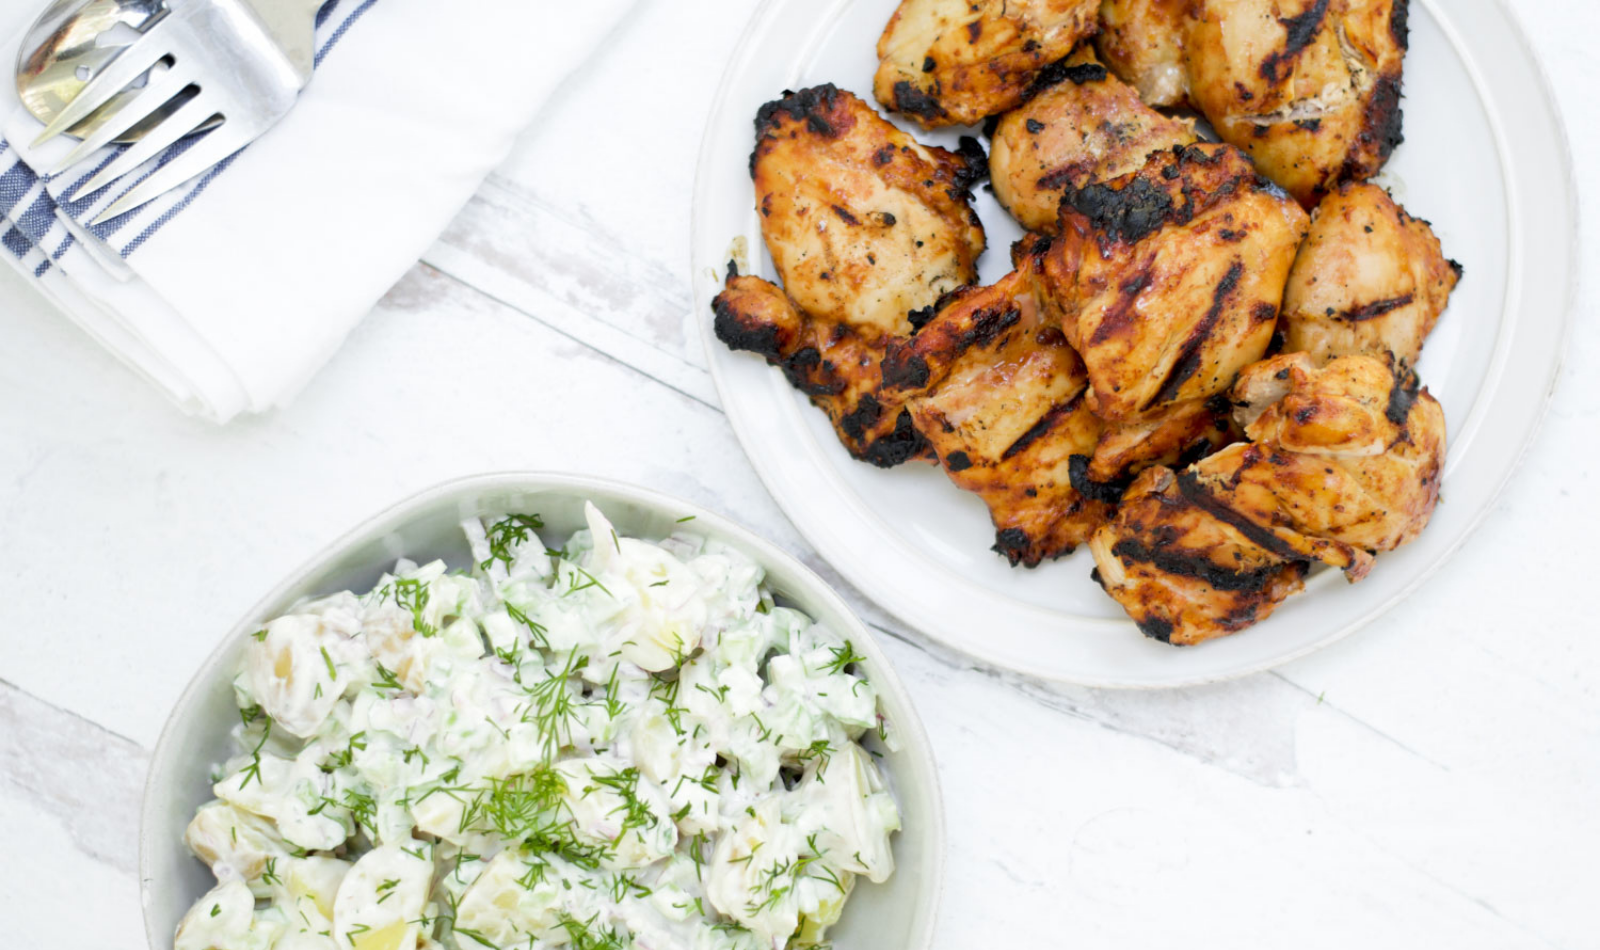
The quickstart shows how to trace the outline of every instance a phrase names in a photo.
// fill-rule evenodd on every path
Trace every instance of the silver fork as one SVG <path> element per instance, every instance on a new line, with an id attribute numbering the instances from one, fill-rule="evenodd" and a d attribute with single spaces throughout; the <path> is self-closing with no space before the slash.
<path id="1" fill-rule="evenodd" d="M 146 86 L 56 164 L 52 177 L 70 169 L 178 96 L 186 97 L 174 112 L 67 197 L 73 199 L 89 196 L 149 161 L 215 117 L 222 123 L 153 171 L 93 219 L 93 225 L 127 213 L 218 164 L 261 135 L 288 112 L 313 73 L 315 13 L 327 0 L 167 0 L 166 11 L 145 28 L 142 35 L 113 58 L 41 132 L 34 146 L 55 138 L 148 74 Z"/>

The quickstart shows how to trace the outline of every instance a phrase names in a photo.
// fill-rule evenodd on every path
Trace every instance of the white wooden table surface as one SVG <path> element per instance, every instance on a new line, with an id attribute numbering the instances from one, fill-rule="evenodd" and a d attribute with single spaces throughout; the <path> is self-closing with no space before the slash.
<path id="1" fill-rule="evenodd" d="M 1274 672 L 1207 688 L 1145 694 L 1058 687 L 978 667 L 886 617 L 819 562 L 761 487 L 717 406 L 688 297 L 687 236 L 691 185 L 703 114 L 752 0 L 640 0 L 597 59 L 569 80 L 500 171 L 289 410 L 219 428 L 184 418 L 2 268 L 0 272 L 0 900 L 7 947 L 103 950 L 142 948 L 135 842 L 143 771 L 170 704 L 222 632 L 280 576 L 374 509 L 449 476 L 509 468 L 567 469 L 640 482 L 731 514 L 834 579 L 878 630 L 923 713 L 945 776 L 951 859 L 937 947 L 1600 947 L 1600 635 L 1588 606 L 1595 586 L 1600 410 L 1600 292 L 1582 288 L 1563 377 L 1543 430 L 1496 510 L 1461 554 L 1405 605 L 1338 646 Z M 1600 138 L 1590 102 L 1600 76 L 1590 0 L 1522 0 L 1517 4 L 1568 117 L 1580 183 L 1600 175 Z M 1600 189 L 1582 196 L 1593 264 Z M 36 4 L 8 0 L 2 33 Z"/>

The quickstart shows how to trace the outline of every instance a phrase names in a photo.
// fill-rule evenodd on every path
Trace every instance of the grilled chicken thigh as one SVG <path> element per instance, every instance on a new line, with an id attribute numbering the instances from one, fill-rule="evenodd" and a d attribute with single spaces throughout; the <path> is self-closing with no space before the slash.
<path id="1" fill-rule="evenodd" d="M 1241 374 L 1233 395 L 1250 444 L 1233 446 L 1193 466 L 1217 499 L 1259 524 L 1282 525 L 1296 532 L 1368 551 L 1390 551 L 1415 539 L 1427 524 L 1437 500 L 1446 434 L 1442 408 L 1413 375 L 1369 356 L 1340 357 L 1319 369 L 1308 354 L 1291 353 L 1259 363 Z"/>
<path id="2" fill-rule="evenodd" d="M 1110 423 L 1133 422 L 1174 403 L 1207 397 L 1227 389 L 1240 369 L 1262 357 L 1272 338 L 1288 269 L 1309 222 L 1306 214 L 1275 186 L 1259 176 L 1243 154 L 1229 145 L 1190 145 L 1155 155 L 1137 172 L 1106 183 L 1067 190 L 1062 202 L 1059 234 L 1044 259 L 1043 282 L 1066 337 L 1085 361 L 1092 388 L 1087 398 L 1091 410 Z"/>
<path id="3" fill-rule="evenodd" d="M 941 295 L 976 280 L 975 262 L 985 243 L 982 226 L 970 205 L 969 185 L 983 172 L 982 158 L 918 144 L 853 95 L 826 84 L 787 95 L 762 107 L 756 118 L 757 143 L 752 158 L 752 172 L 764 239 L 788 296 L 812 319 L 844 325 L 873 345 L 887 336 L 910 333 L 906 313 L 930 305 Z"/>
<path id="4" fill-rule="evenodd" d="M 713 300 L 714 330 L 721 341 L 733 349 L 754 352 L 782 370 L 790 382 L 828 415 L 841 441 L 853 457 L 885 468 L 899 464 L 925 451 L 925 443 L 898 402 L 882 397 L 880 367 L 886 337 L 871 341 L 843 323 L 814 318 L 801 311 L 776 285 L 757 277 L 729 274 L 724 290 Z"/>
<path id="5" fill-rule="evenodd" d="M 880 64 L 874 80 L 874 94 L 882 105 L 912 118 L 925 128 L 973 124 L 1018 105 L 1041 69 L 1067 56 L 1079 41 L 1093 34 L 1097 27 L 1097 0 L 902 0 L 876 45 Z"/>
<path id="6" fill-rule="evenodd" d="M 1114 178 L 1140 169 L 1150 153 L 1197 141 L 1193 120 L 1170 119 L 1143 104 L 1135 90 L 1109 74 L 1087 47 L 1041 76 L 1055 80 L 1020 107 L 1002 117 L 994 129 L 988 166 L 996 198 L 1026 229 L 1049 233 L 1056 229 L 1059 202 L 1064 190 Z"/>
<path id="7" fill-rule="evenodd" d="M 951 296 L 911 340 L 892 342 L 883 369 L 885 389 L 893 398 L 903 398 L 918 429 L 924 434 L 953 483 L 982 497 L 997 531 L 994 549 L 1015 564 L 1033 565 L 1070 552 L 1109 516 L 1111 505 L 1081 497 L 1071 484 L 1070 459 L 1093 449 L 1102 425 L 1083 403 L 1088 381 L 1080 361 L 1057 328 L 1046 322 L 1033 281 L 1034 261 L 1025 255 L 1016 270 L 991 287 L 968 288 Z"/>
<path id="8" fill-rule="evenodd" d="M 1402 139 L 1400 98 L 1403 59 L 1407 44 L 1407 0 L 1192 0 L 1189 25 L 1183 34 L 1191 99 L 1203 111 L 1222 139 L 1246 150 L 1262 171 L 1310 208 L 1341 180 L 1364 180 L 1377 172 Z"/>
<path id="9" fill-rule="evenodd" d="M 1383 189 L 1371 184 L 1346 183 L 1323 199 L 1313 215 L 1311 227 L 1291 269 L 1285 294 L 1282 323 L 1285 351 L 1306 351 L 1318 362 L 1353 354 L 1390 355 L 1408 367 L 1413 365 L 1461 275 L 1460 265 L 1444 257 L 1439 241 L 1427 223 L 1410 217 Z"/>
<path id="10" fill-rule="evenodd" d="M 1195 643 L 1237 631 L 1265 617 L 1283 598 L 1299 589 L 1298 578 L 1313 560 L 1341 568 L 1353 582 L 1371 570 L 1374 552 L 1391 550 L 1415 538 L 1432 515 L 1445 448 L 1444 419 L 1438 403 L 1409 376 L 1396 374 L 1386 361 L 1364 356 L 1342 357 L 1319 369 L 1309 355 L 1295 352 L 1258 363 L 1242 372 L 1233 394 L 1249 442 L 1235 444 L 1176 473 L 1164 468 L 1149 469 L 1134 481 L 1115 520 L 1097 531 L 1090 543 L 1101 583 L 1148 635 L 1177 644 Z"/>
<path id="11" fill-rule="evenodd" d="M 1189 23 L 1188 12 L 1193 0 L 1102 0 L 1100 10 L 1103 31 L 1095 39 L 1102 59 L 1121 78 L 1135 87 L 1143 101 L 1152 106 L 1173 107 L 1185 104 L 1188 94 L 1188 80 L 1184 58 L 1184 36 Z"/>

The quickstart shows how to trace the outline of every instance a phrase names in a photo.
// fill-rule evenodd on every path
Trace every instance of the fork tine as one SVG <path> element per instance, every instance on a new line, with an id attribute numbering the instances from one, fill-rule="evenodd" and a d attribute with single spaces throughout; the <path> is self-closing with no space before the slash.
<path id="1" fill-rule="evenodd" d="M 90 224 L 96 225 L 133 210 L 213 167 L 250 143 L 249 135 L 231 134 L 227 120 L 221 126 L 208 133 L 205 138 L 154 172 L 102 212 Z"/>
<path id="2" fill-rule="evenodd" d="M 166 105 L 174 96 L 182 92 L 192 81 L 191 71 L 174 66 L 171 70 L 153 81 L 140 92 L 139 96 L 123 106 L 91 134 L 80 142 L 47 173 L 53 177 L 71 168 L 88 155 L 92 154 L 122 135 L 135 125 Z"/>
<path id="3" fill-rule="evenodd" d="M 172 51 L 163 42 L 168 31 L 163 28 L 168 21 L 164 20 L 153 26 L 108 63 L 98 74 L 94 76 L 45 128 L 32 144 L 36 148 L 74 126 L 103 105 Z"/>
<path id="4" fill-rule="evenodd" d="M 88 182 L 76 188 L 71 200 L 91 195 L 109 183 L 134 170 L 194 130 L 202 123 L 218 112 L 218 103 L 203 89 L 199 94 L 146 134 Z"/>

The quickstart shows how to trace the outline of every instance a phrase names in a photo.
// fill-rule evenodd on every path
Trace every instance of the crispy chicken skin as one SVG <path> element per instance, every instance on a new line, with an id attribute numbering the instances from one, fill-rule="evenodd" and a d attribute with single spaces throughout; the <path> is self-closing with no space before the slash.
<path id="1" fill-rule="evenodd" d="M 1095 39 L 1101 58 L 1122 79 L 1135 87 L 1143 101 L 1151 106 L 1174 107 L 1186 104 L 1188 81 L 1184 57 L 1184 40 L 1191 0 L 1103 0 L 1100 9 L 1102 31 Z"/>
<path id="2" fill-rule="evenodd" d="M 826 84 L 794 93 L 762 106 L 756 118 L 757 141 L 751 165 L 764 239 L 789 298 L 810 318 L 849 327 L 868 343 L 911 331 L 905 314 L 930 305 L 942 294 L 976 280 L 975 262 L 985 243 L 982 226 L 969 204 L 969 186 L 984 170 L 982 158 L 918 144 L 853 95 Z"/>
<path id="3" fill-rule="evenodd" d="M 1088 544 L 1097 564 L 1093 576 L 1147 636 L 1176 645 L 1191 645 L 1241 630 L 1265 618 L 1287 597 L 1302 590 L 1307 561 L 1285 558 L 1246 524 L 1217 516 L 1203 498 L 1195 497 L 1192 479 L 1183 479 L 1169 468 L 1157 467 L 1144 471 L 1129 488 L 1114 520 L 1096 531 Z"/>
<path id="4" fill-rule="evenodd" d="M 1263 361 L 1242 372 L 1232 395 L 1249 442 L 1235 444 L 1176 473 L 1164 468 L 1150 469 L 1136 479 L 1114 521 L 1097 531 L 1090 543 L 1100 582 L 1147 634 L 1172 643 L 1196 643 L 1237 631 L 1260 619 L 1299 585 L 1289 574 L 1317 561 L 1341 568 L 1353 582 L 1371 570 L 1374 552 L 1391 550 L 1414 539 L 1425 526 L 1436 503 L 1445 446 L 1444 416 L 1437 402 L 1408 374 L 1396 374 L 1387 361 L 1367 356 L 1341 357 L 1319 369 L 1308 354 L 1294 352 Z"/>
<path id="5" fill-rule="evenodd" d="M 1138 172 L 1108 182 L 1065 191 L 1058 234 L 1043 262 L 1043 282 L 1067 339 L 1085 361 L 1092 387 L 1087 399 L 1090 409 L 1109 422 L 1129 422 L 1177 402 L 1204 398 L 1227 389 L 1240 369 L 1261 358 L 1271 342 L 1288 270 L 1309 222 L 1306 214 L 1278 188 L 1259 176 L 1242 153 L 1228 145 L 1203 143 L 1154 155 Z"/>
<path id="6" fill-rule="evenodd" d="M 1047 70 L 1047 75 L 1060 78 L 998 121 L 992 137 L 989 166 L 994 192 L 1001 204 L 1027 229 L 1038 232 L 1055 231 L 1060 198 L 1066 187 L 1081 188 L 1092 182 L 1108 180 L 1138 170 L 1150 153 L 1197 141 L 1193 120 L 1170 119 L 1143 104 L 1134 89 L 1110 75 L 1086 45 L 1059 67 Z"/>
<path id="7" fill-rule="evenodd" d="M 757 353 L 782 370 L 790 382 L 828 415 L 842 443 L 854 457 L 884 468 L 899 464 L 925 452 L 925 444 L 900 404 L 880 394 L 882 342 L 870 342 L 842 323 L 816 319 L 802 313 L 777 285 L 753 276 L 739 276 L 730 272 L 724 290 L 713 300 L 714 332 L 729 348 Z"/>
<path id="8" fill-rule="evenodd" d="M 1364 180 L 1377 172 L 1402 139 L 1400 99 L 1403 58 L 1407 47 L 1407 0 L 1193 0 L 1190 23 L 1184 35 L 1190 96 L 1223 139 L 1246 150 L 1262 171 L 1310 208 L 1341 180 Z"/>
<path id="9" fill-rule="evenodd" d="M 1029 260 L 993 286 L 967 288 L 949 297 L 911 340 L 891 342 L 883 367 L 885 391 L 904 400 L 917 427 L 928 440 L 952 483 L 983 498 L 997 532 L 994 548 L 1014 565 L 1032 566 L 1075 550 L 1110 515 L 1111 505 L 1083 498 L 1070 484 L 1070 458 L 1093 449 L 1102 425 L 1083 404 L 1087 381 L 1081 362 L 1056 327 L 1046 323 L 1037 299 Z"/>
<path id="10" fill-rule="evenodd" d="M 1040 70 L 1068 55 L 1079 41 L 1094 34 L 1098 24 L 1097 0 L 902 0 L 877 43 L 878 66 L 873 93 L 882 105 L 912 118 L 925 129 L 973 124 L 1019 105 Z"/>
<path id="11" fill-rule="evenodd" d="M 1281 327 L 1286 351 L 1306 351 L 1319 363 L 1340 356 L 1359 354 L 1388 355 L 1412 367 L 1462 273 L 1460 265 L 1444 257 L 1439 241 L 1426 222 L 1412 218 L 1380 186 L 1347 182 L 1324 198 L 1314 213 L 1311 228 L 1295 259 L 1286 289 Z"/>

